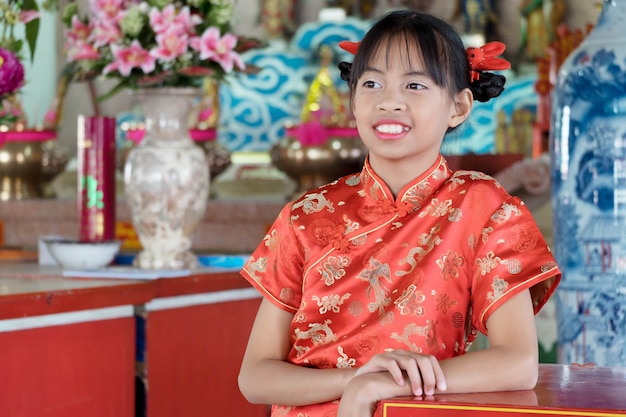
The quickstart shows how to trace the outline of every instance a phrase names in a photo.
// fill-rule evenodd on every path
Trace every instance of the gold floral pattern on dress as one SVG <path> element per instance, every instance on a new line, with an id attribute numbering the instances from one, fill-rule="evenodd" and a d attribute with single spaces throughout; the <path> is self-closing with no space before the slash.
<path id="1" fill-rule="evenodd" d="M 408 349 L 444 359 L 465 353 L 479 331 L 486 333 L 489 316 L 506 301 L 520 292 L 530 288 L 536 312 L 552 293 L 560 275 L 551 253 L 527 208 L 519 198 L 508 195 L 492 177 L 467 171 L 453 173 L 441 157 L 432 167 L 395 196 L 366 161 L 360 174 L 349 176 L 314 190 L 287 204 L 270 229 L 264 242 L 254 251 L 242 272 L 244 277 L 278 307 L 294 315 L 289 327 L 293 344 L 286 361 L 299 365 L 322 368 L 330 367 L 361 366 L 379 352 L 396 349 Z M 285 417 L 297 417 L 299 413 L 323 416 L 336 414 L 336 401 L 314 406 L 290 408 Z"/>
<path id="2" fill-rule="evenodd" d="M 343 347 L 339 346 L 338 348 L 338 352 L 340 356 L 337 359 L 337 363 L 336 367 L 339 368 L 351 368 L 355 366 L 356 364 L 356 359 L 352 358 L 349 358 L 347 354 L 345 354 Z"/>
<path id="3" fill-rule="evenodd" d="M 444 293 L 442 294 L 437 294 L 436 297 L 436 309 L 437 311 L 441 311 L 443 314 L 447 314 L 448 310 L 457 304 L 457 301 L 451 299 L 449 295 Z"/>
<path id="4" fill-rule="evenodd" d="M 500 209 L 495 212 L 491 217 L 491 219 L 493 222 L 501 224 L 509 220 L 513 215 L 517 216 L 521 215 L 521 212 L 517 206 L 512 204 L 507 203 L 503 203 Z"/>
<path id="5" fill-rule="evenodd" d="M 360 300 L 356 300 L 356 301 L 351 302 L 348 308 L 349 313 L 354 317 L 360 316 L 365 310 L 365 308 L 363 304 Z"/>
<path id="6" fill-rule="evenodd" d="M 505 280 L 501 279 L 497 276 L 495 276 L 491 285 L 492 291 L 488 293 L 488 299 L 492 302 L 497 300 L 503 295 L 505 291 L 508 287 L 508 283 Z"/>
<path id="7" fill-rule="evenodd" d="M 424 352 L 423 345 L 418 342 L 412 342 L 410 337 L 414 336 L 423 337 L 425 340 L 427 345 L 431 346 L 433 345 L 434 323 L 432 320 L 427 320 L 425 326 L 419 326 L 414 323 L 407 324 L 403 329 L 402 333 L 392 332 L 391 337 L 396 340 L 404 344 L 410 350 L 414 352 L 420 353 Z"/>
<path id="8" fill-rule="evenodd" d="M 441 275 L 444 281 L 451 279 L 455 279 L 459 277 L 459 268 L 464 265 L 464 261 L 463 257 L 459 254 L 452 251 L 447 251 L 441 258 L 436 260 L 436 264 L 440 267 L 441 271 Z"/>
<path id="9" fill-rule="evenodd" d="M 340 313 L 340 306 L 350 297 L 349 293 L 342 296 L 337 294 L 333 294 L 325 296 L 321 298 L 314 295 L 312 298 L 318 304 L 320 314 L 325 314 L 329 312 Z"/>
<path id="10" fill-rule="evenodd" d="M 262 273 L 266 272 L 267 264 L 267 258 L 263 257 L 256 259 L 256 261 L 254 257 L 250 257 L 245 264 L 244 269 L 250 276 L 254 278 L 255 281 L 260 282 L 261 276 L 257 273 Z"/>
<path id="11" fill-rule="evenodd" d="M 329 286 L 335 283 L 336 280 L 340 279 L 346 275 L 345 267 L 349 266 L 351 261 L 349 257 L 340 255 L 338 256 L 330 256 L 322 265 L 318 270 L 325 284 L 325 285 Z"/>
<path id="12" fill-rule="evenodd" d="M 276 250 L 276 249 L 278 242 L 278 233 L 276 230 L 272 230 L 264 237 L 263 241 L 266 246 L 271 250 Z"/>
<path id="13" fill-rule="evenodd" d="M 507 270 L 510 274 L 514 275 L 518 274 L 522 272 L 522 263 L 520 260 L 516 259 L 510 259 L 506 261 L 506 264 Z"/>
<path id="14" fill-rule="evenodd" d="M 485 257 L 477 259 L 476 262 L 479 267 L 481 275 L 485 276 L 492 270 L 496 268 L 503 261 L 497 256 L 496 256 L 494 252 L 490 251 L 486 255 Z"/>
<path id="15" fill-rule="evenodd" d="M 423 316 L 425 311 L 425 310 L 422 304 L 425 301 L 426 297 L 421 291 L 418 291 L 416 285 L 411 284 L 404 290 L 402 294 L 394 303 L 400 312 L 401 315 L 406 315 Z"/>
<path id="16" fill-rule="evenodd" d="M 406 275 L 412 272 L 420 261 L 428 254 L 431 252 L 436 245 L 439 245 L 444 241 L 437 235 L 440 230 L 440 225 L 439 223 L 430 229 L 429 233 L 424 233 L 419 236 L 418 243 L 422 246 L 413 247 L 409 252 L 407 256 L 400 261 L 400 264 L 409 264 L 410 269 L 407 271 L 397 271 L 395 275 L 400 276 Z"/>
<path id="17" fill-rule="evenodd" d="M 372 257 L 369 262 L 369 267 L 358 274 L 357 278 L 364 281 L 368 282 L 368 286 L 366 290 L 367 298 L 370 302 L 367 307 L 370 312 L 378 311 L 379 315 L 382 315 L 386 306 L 390 304 L 391 299 L 388 295 L 388 290 L 384 284 L 386 282 L 390 284 L 391 283 L 390 268 L 388 264 L 384 264 Z"/>
<path id="18" fill-rule="evenodd" d="M 345 181 L 348 186 L 353 186 L 351 187 L 358 186 L 361 182 L 360 180 L 361 176 L 359 175 L 351 175 Z"/>
<path id="19" fill-rule="evenodd" d="M 452 202 L 451 200 L 440 201 L 437 199 L 432 199 L 430 204 L 419 214 L 419 217 L 424 217 L 428 216 L 437 217 L 443 217 L 449 214 L 453 209 L 451 208 Z"/>
<path id="20" fill-rule="evenodd" d="M 324 345 L 337 340 L 337 337 L 334 333 L 330 327 L 332 320 L 328 319 L 321 323 L 309 323 L 308 328 L 310 329 L 303 331 L 297 328 L 295 331 L 296 342 L 309 339 L 315 345 Z"/>
<path id="21" fill-rule="evenodd" d="M 325 209 L 330 212 L 334 212 L 334 207 L 332 203 L 326 199 L 325 195 L 327 191 L 323 190 L 322 192 L 316 193 L 306 194 L 303 199 L 297 202 L 292 205 L 292 211 L 301 208 L 305 214 L 311 214 L 319 212 Z"/>

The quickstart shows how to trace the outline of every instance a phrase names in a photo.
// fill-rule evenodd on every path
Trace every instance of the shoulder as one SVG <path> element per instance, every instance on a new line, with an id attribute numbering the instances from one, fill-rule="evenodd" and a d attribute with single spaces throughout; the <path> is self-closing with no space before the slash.
<path id="1" fill-rule="evenodd" d="M 464 197 L 478 197 L 502 199 L 507 199 L 511 197 L 510 195 L 501 185 L 496 179 L 484 173 L 477 171 L 467 171 L 455 171 L 451 177 L 447 180 L 447 188 L 454 194 Z"/>
<path id="2" fill-rule="evenodd" d="M 297 216 L 302 215 L 311 215 L 318 214 L 331 215 L 348 204 L 348 200 L 359 198 L 361 187 L 361 177 L 359 173 L 341 177 L 341 178 L 325 185 L 309 190 L 292 202 L 289 206 L 293 215 Z"/>

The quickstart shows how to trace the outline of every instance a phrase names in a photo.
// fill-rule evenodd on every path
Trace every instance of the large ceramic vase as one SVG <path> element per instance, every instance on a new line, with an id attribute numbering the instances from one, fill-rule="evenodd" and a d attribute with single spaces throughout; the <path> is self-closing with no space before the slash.
<path id="1" fill-rule="evenodd" d="M 204 151 L 192 141 L 186 124 L 194 100 L 200 91 L 190 88 L 156 88 L 140 90 L 136 93 L 144 109 L 146 129 L 144 139 L 130 151 L 125 166 L 124 174 L 126 199 L 131 210 L 133 225 L 141 243 L 142 250 L 135 258 L 134 265 L 143 269 L 172 269 L 195 268 L 198 264 L 197 256 L 192 252 L 192 236 L 205 214 L 209 187 L 209 168 Z"/>
<path id="2" fill-rule="evenodd" d="M 557 291 L 558 359 L 561 363 L 593 363 L 599 366 L 626 366 L 626 0 L 606 0 L 599 20 L 590 34 L 567 58 L 560 69 L 553 95 L 550 141 L 552 161 L 553 246 L 557 260 L 563 272 L 563 278 Z"/>

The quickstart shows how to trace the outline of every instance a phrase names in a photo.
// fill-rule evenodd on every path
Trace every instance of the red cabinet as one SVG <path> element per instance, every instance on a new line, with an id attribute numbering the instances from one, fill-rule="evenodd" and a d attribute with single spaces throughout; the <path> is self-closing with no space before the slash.
<path id="1" fill-rule="evenodd" d="M 238 391 L 237 376 L 251 326 L 261 299 L 253 288 L 242 289 L 167 298 L 158 298 L 147 304 L 145 316 L 145 371 L 147 407 L 147 417 L 257 416 L 262 417 L 269 415 L 267 407 L 249 404 Z"/>
<path id="2" fill-rule="evenodd" d="M 262 417 L 269 415 L 268 407 L 249 404 L 238 391 L 237 376 L 249 334 L 261 297 L 236 271 L 151 280 L 131 280 L 84 278 L 63 278 L 59 269 L 41 268 L 34 264 L 14 266 L 3 264 L 0 270 L 0 416 L 23 417 L 135 417 L 136 394 L 138 408 L 149 417 L 200 417 L 224 415 Z M 144 377 L 145 387 L 135 386 L 137 372 Z M 143 358 L 137 371 L 137 345 Z"/>
<path id="3" fill-rule="evenodd" d="M 132 305 L 107 308 L 68 313 L 59 313 L 0 321 L 0 415 L 15 417 L 57 417 L 78 416 L 101 417 L 134 417 L 135 327 Z"/>

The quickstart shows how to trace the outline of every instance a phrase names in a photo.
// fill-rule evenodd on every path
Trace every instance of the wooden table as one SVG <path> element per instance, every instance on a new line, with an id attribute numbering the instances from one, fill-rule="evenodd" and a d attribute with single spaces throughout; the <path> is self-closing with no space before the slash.
<path id="1" fill-rule="evenodd" d="M 605 417 L 626 415 L 626 368 L 613 368 L 586 366 L 573 366 L 541 364 L 539 370 L 539 382 L 533 390 L 525 391 L 467 394 L 444 394 L 422 399 L 404 397 L 382 401 L 379 406 L 382 417 L 448 417 L 452 416 L 483 417 L 518 416 L 572 416 Z"/>
<path id="2" fill-rule="evenodd" d="M 41 267 L 32 262 L 0 263 L 0 416 L 23 417 L 131 417 L 145 410 L 148 417 L 202 417 L 210 415 L 223 415 L 263 417 L 268 415 L 268 407 L 248 404 L 237 388 L 237 375 L 249 332 L 261 298 L 236 271 L 196 274 L 185 277 L 141 280 L 88 278 L 64 278 L 59 267 Z M 135 384 L 140 379 L 146 384 Z"/>

